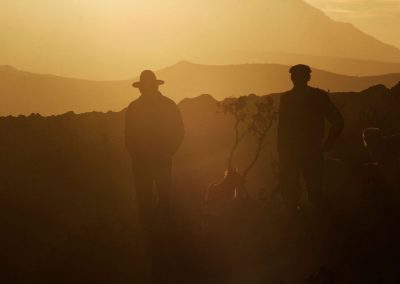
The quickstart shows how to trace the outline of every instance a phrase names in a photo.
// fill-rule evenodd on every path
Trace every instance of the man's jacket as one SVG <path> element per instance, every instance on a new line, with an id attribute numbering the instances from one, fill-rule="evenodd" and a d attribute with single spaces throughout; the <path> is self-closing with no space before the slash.
<path id="1" fill-rule="evenodd" d="M 171 158 L 179 148 L 184 136 L 184 127 L 182 117 L 180 111 L 175 103 L 170 99 L 164 96 L 160 92 L 153 95 L 143 95 L 129 105 L 126 115 L 125 139 L 127 148 L 133 160 L 144 161 L 158 161 Z"/>
<path id="2" fill-rule="evenodd" d="M 338 137 L 342 132 L 344 123 L 342 116 L 325 91 L 316 88 L 308 87 L 303 90 L 296 90 L 294 89 L 282 94 L 280 101 L 278 129 L 278 149 L 281 159 L 306 158 L 310 155 L 322 153 L 324 144 L 331 145 Z M 323 142 L 325 134 L 324 132 L 325 120 L 329 122 L 331 126 L 327 139 Z"/>

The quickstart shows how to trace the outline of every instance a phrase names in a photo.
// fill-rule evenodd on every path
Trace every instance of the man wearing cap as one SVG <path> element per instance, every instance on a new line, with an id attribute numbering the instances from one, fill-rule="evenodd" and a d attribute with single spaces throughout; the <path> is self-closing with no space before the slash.
<path id="1" fill-rule="evenodd" d="M 323 170 L 323 153 L 329 151 L 343 130 L 344 125 L 344 121 L 342 116 L 325 91 L 308 86 L 308 83 L 311 78 L 311 70 L 309 66 L 300 64 L 290 68 L 291 78 L 294 86 L 293 89 L 283 94 L 280 99 L 278 133 L 278 151 L 280 158 L 280 186 L 283 198 L 291 211 L 297 212 L 301 195 L 299 183 L 300 176 L 303 176 L 308 193 L 309 201 L 313 209 L 320 209 L 322 204 Z M 326 138 L 324 133 L 325 119 L 330 123 L 330 129 Z"/>
<path id="2" fill-rule="evenodd" d="M 164 216 L 168 214 L 170 202 L 172 157 L 178 149 L 183 140 L 184 134 L 184 128 L 181 114 L 175 102 L 160 93 L 159 88 L 164 82 L 157 79 L 154 73 L 149 70 L 141 72 L 140 81 L 134 83 L 133 87 L 138 88 L 141 94 L 139 98 L 131 103 L 128 108 L 126 114 L 125 140 L 128 151 L 132 159 L 132 166 L 135 182 L 136 198 L 140 220 L 144 226 L 148 226 L 152 224 L 154 220 L 153 195 L 152 190 L 154 184 L 157 189 L 160 213 Z"/>

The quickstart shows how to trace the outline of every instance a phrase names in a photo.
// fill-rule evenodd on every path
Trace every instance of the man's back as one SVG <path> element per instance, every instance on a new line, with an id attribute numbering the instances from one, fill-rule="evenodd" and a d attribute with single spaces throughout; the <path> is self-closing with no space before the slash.
<path id="1" fill-rule="evenodd" d="M 153 95 L 140 97 L 129 105 L 126 115 L 126 143 L 129 151 L 132 157 L 138 159 L 156 159 L 169 158 L 175 153 L 183 138 L 183 124 L 181 115 L 176 103 L 159 93 Z"/>
<path id="2" fill-rule="evenodd" d="M 278 134 L 278 145 L 280 154 L 284 156 L 287 154 L 292 155 L 304 153 L 309 154 L 308 152 L 317 151 L 321 150 L 324 133 L 325 118 L 333 125 L 342 123 L 341 116 L 325 91 L 315 88 L 307 87 L 301 90 L 294 89 L 282 94 L 280 102 Z"/>

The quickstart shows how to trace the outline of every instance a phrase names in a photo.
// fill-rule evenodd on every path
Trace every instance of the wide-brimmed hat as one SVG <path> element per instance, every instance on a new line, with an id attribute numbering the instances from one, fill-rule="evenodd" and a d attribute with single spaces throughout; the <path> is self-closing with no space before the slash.
<path id="1" fill-rule="evenodd" d="M 289 71 L 292 74 L 310 74 L 312 72 L 311 68 L 307 65 L 301 64 L 297 64 L 299 65 L 295 65 L 290 68 Z"/>
<path id="2" fill-rule="evenodd" d="M 156 86 L 164 84 L 164 81 L 160 80 L 157 79 L 156 76 L 153 71 L 149 70 L 146 70 L 142 72 L 140 76 L 140 81 L 136 82 L 135 81 L 132 85 L 133 87 L 138 88 L 141 86 L 148 85 L 153 85 L 151 86 L 158 85 Z"/>

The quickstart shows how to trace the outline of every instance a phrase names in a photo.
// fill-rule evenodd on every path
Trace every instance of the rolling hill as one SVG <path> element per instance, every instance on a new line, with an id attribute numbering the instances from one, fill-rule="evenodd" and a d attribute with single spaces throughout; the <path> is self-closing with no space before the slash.
<path id="1" fill-rule="evenodd" d="M 45 115 L 59 114 L 71 111 L 79 113 L 93 111 L 118 111 L 124 108 L 135 98 L 139 95 L 138 91 L 130 86 L 133 80 L 127 81 L 91 81 L 58 77 L 51 75 L 40 75 L 17 70 L 8 66 L 2 66 L 0 70 L 0 116 L 38 113 Z M 167 82 L 161 89 L 164 94 L 178 101 L 188 97 L 195 97 L 201 94 L 210 94 L 219 99 L 231 96 L 247 95 L 251 93 L 262 95 L 285 91 L 291 87 L 287 66 L 275 64 L 256 64 L 212 66 L 195 64 L 188 62 L 182 62 L 156 72 L 158 77 Z M 391 87 L 400 81 L 400 74 L 393 74 L 363 77 L 346 76 L 315 69 L 313 73 L 312 85 L 332 92 L 349 91 L 360 91 L 372 85 L 381 84 Z"/>
<path id="2" fill-rule="evenodd" d="M 373 76 L 394 73 L 400 73 L 400 63 L 348 58 L 341 57 L 325 56 L 311 55 L 294 53 L 272 52 L 260 52 L 233 51 L 218 55 L 218 57 L 214 56 L 195 57 L 195 62 L 200 62 L 203 64 L 220 65 L 239 64 L 243 64 L 243 58 L 247 58 L 245 63 L 262 63 L 288 65 L 294 65 L 300 62 L 304 62 L 313 67 L 319 69 L 339 74 L 351 76 Z"/>

